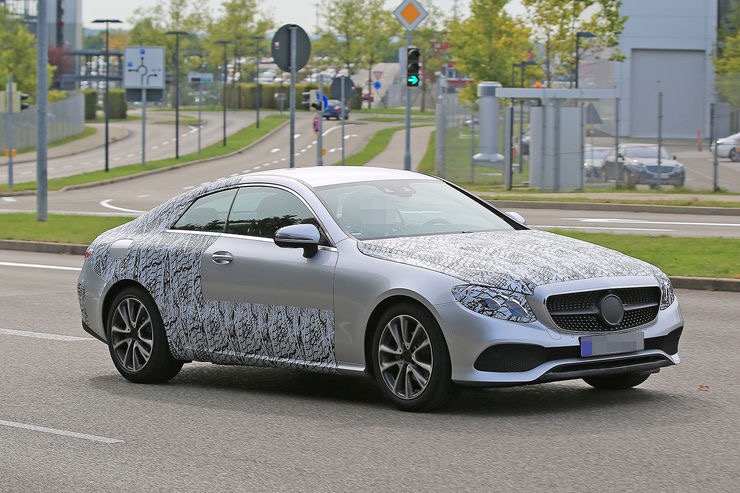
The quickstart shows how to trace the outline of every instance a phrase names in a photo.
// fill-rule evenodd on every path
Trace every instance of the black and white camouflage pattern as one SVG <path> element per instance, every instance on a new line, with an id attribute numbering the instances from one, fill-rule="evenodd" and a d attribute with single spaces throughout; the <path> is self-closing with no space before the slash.
<path id="1" fill-rule="evenodd" d="M 110 284 L 123 280 L 132 280 L 142 285 L 151 295 L 160 311 L 173 357 L 181 360 L 210 361 L 223 364 L 240 364 L 304 368 L 322 371 L 335 371 L 337 365 L 334 344 L 334 315 L 332 311 L 279 305 L 252 304 L 203 299 L 201 286 L 200 265 L 202 254 L 219 236 L 214 234 L 198 234 L 167 231 L 195 199 L 202 195 L 238 185 L 239 177 L 205 185 L 159 206 L 135 220 L 101 234 L 88 249 L 94 272 Z M 109 254 L 110 246 L 118 239 L 134 239 L 126 256 L 113 259 Z M 77 285 L 82 307 L 86 307 L 84 286 Z M 89 315 L 83 308 L 82 319 L 89 324 Z"/>
<path id="2" fill-rule="evenodd" d="M 369 256 L 420 267 L 449 275 L 470 283 L 490 286 L 527 295 L 533 294 L 535 287 L 540 285 L 593 278 L 605 278 L 619 276 L 655 276 L 661 274 L 660 270 L 645 262 L 612 250 L 585 242 L 542 231 L 532 230 L 485 232 L 364 240 L 358 243 L 359 251 Z"/>

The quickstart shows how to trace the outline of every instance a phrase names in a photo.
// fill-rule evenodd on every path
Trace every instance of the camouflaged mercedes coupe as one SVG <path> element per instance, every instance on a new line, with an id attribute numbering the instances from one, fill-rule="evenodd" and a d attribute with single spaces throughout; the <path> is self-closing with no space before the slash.
<path id="1" fill-rule="evenodd" d="M 580 378 L 597 389 L 626 389 L 640 384 L 661 368 L 679 363 L 678 345 L 684 322 L 669 279 L 659 268 L 609 249 L 526 227 L 516 214 L 507 214 L 444 180 L 412 172 L 364 167 L 316 167 L 258 172 L 214 182 L 171 199 L 133 221 L 103 233 L 88 247 L 78 286 L 83 329 L 107 344 L 115 367 L 129 381 L 155 384 L 175 377 L 185 362 L 208 361 L 219 364 L 275 366 L 338 373 L 364 372 L 373 377 L 386 396 L 402 410 L 430 410 L 443 404 L 456 385 L 487 387 L 529 384 Z"/>

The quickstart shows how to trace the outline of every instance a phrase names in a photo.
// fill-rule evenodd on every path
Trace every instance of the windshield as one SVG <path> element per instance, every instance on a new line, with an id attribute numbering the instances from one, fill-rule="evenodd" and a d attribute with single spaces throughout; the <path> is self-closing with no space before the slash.
<path id="1" fill-rule="evenodd" d="M 317 189 L 317 194 L 325 203 L 336 220 L 350 234 L 359 240 L 394 237 L 498 230 L 513 230 L 512 226 L 485 206 L 442 181 L 391 180 L 333 185 Z"/>
<path id="2" fill-rule="evenodd" d="M 626 147 L 624 150 L 624 156 L 627 158 L 644 158 L 657 159 L 658 155 L 658 146 L 641 146 L 639 147 Z M 661 148 L 661 159 L 671 159 L 670 155 L 667 152 L 664 148 Z"/>

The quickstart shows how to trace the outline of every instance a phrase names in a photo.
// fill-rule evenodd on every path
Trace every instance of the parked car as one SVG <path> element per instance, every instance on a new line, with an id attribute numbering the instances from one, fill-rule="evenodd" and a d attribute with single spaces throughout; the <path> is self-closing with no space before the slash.
<path id="1" fill-rule="evenodd" d="M 604 171 L 603 173 L 604 162 L 611 149 L 607 147 L 595 147 L 588 145 L 584 147 L 584 175 L 588 181 L 604 181 Z"/>
<path id="2" fill-rule="evenodd" d="M 327 106 L 323 113 L 323 117 L 328 120 L 335 117 L 338 121 L 343 116 L 344 120 L 348 119 L 350 110 L 348 106 L 345 105 L 343 113 L 341 110 L 341 103 L 339 100 L 331 99 L 327 101 Z"/>
<path id="3" fill-rule="evenodd" d="M 372 375 L 385 396 L 402 410 L 430 410 L 445 403 L 455 384 L 479 387 L 519 385 L 582 378 L 596 389 L 626 389 L 640 384 L 659 369 L 680 363 L 678 347 L 684 321 L 669 278 L 656 267 L 613 250 L 525 226 L 518 214 L 501 212 L 488 203 L 444 180 L 408 171 L 366 167 L 314 167 L 263 171 L 220 180 L 179 195 L 128 223 L 103 233 L 88 247 L 77 285 L 83 329 L 108 345 L 113 363 L 122 376 L 135 383 L 158 383 L 174 378 L 186 362 L 268 366 L 344 374 Z"/>
<path id="4" fill-rule="evenodd" d="M 627 186 L 632 186 L 640 184 L 646 184 L 653 188 L 662 185 L 672 185 L 678 187 L 684 186 L 685 180 L 685 169 L 682 163 L 678 162 L 675 156 L 670 155 L 663 146 L 659 150 L 658 145 L 634 143 L 620 144 L 618 152 L 611 150 L 604 162 L 605 179 L 619 182 Z"/>
<path id="5" fill-rule="evenodd" d="M 710 145 L 710 152 L 715 153 L 714 148 L 716 145 L 718 157 L 728 158 L 735 162 L 740 161 L 740 132 L 727 137 L 718 139 Z"/>

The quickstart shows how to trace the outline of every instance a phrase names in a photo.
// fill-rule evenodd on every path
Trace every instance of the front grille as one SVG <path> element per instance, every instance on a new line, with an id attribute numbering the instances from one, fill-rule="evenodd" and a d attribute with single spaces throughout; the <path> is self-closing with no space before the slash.
<path id="1" fill-rule="evenodd" d="M 671 173 L 674 171 L 673 166 L 661 165 L 660 168 L 660 173 L 662 174 L 667 173 Z M 645 167 L 646 170 L 652 173 L 658 173 L 658 166 L 656 165 L 650 165 Z"/>
<path id="2" fill-rule="evenodd" d="M 624 330 L 648 324 L 656 318 L 659 310 L 660 298 L 660 289 L 656 287 L 639 287 L 592 291 L 554 295 L 547 298 L 546 306 L 551 317 L 557 326 L 562 330 L 576 332 L 603 332 Z M 607 324 L 600 315 L 599 301 L 608 294 L 617 295 L 621 300 L 624 307 L 624 315 L 620 323 L 616 325 Z"/>

